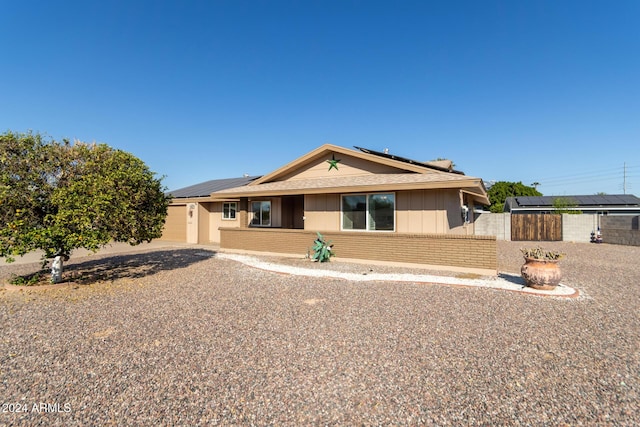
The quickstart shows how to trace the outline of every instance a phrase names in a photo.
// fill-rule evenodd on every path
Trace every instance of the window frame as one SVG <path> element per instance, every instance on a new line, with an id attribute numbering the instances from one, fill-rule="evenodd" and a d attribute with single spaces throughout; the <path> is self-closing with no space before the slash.
<path id="1" fill-rule="evenodd" d="M 340 227 L 341 231 L 365 232 L 384 233 L 392 233 L 396 231 L 397 220 L 396 197 L 396 192 L 373 192 L 369 193 L 346 193 L 340 195 Z M 370 221 L 371 216 L 370 209 L 370 196 L 374 196 L 377 195 L 393 195 L 393 228 L 390 230 L 380 230 L 370 229 L 371 226 Z M 353 228 L 349 229 L 344 227 L 344 196 L 365 196 L 365 224 L 364 228 L 358 229 Z"/>
<path id="2" fill-rule="evenodd" d="M 272 221 L 272 200 L 250 200 L 251 208 L 251 212 L 252 216 L 250 224 L 251 227 L 271 227 Z M 262 223 L 263 216 L 262 214 L 263 210 L 262 207 L 265 203 L 269 205 L 269 220 L 268 224 Z M 260 203 L 260 224 L 254 224 L 255 215 L 256 211 L 254 209 L 254 203 Z"/>
<path id="3" fill-rule="evenodd" d="M 225 221 L 233 221 L 237 219 L 237 214 L 238 202 L 223 202 L 222 207 L 222 220 Z M 226 215 L 227 213 L 231 214 L 231 205 L 233 205 L 233 217 L 229 216 L 228 218 Z M 229 205 L 229 209 L 225 209 L 225 205 Z"/>

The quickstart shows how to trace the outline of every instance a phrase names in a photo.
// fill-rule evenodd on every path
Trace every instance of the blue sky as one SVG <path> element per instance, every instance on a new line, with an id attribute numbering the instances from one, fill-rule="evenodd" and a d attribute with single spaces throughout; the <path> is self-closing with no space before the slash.
<path id="1" fill-rule="evenodd" d="M 0 132 L 34 130 L 57 139 L 66 138 L 102 142 L 137 155 L 161 176 L 170 190 L 212 179 L 265 174 L 327 142 L 346 147 L 361 146 L 420 160 L 449 158 L 468 175 L 494 181 L 540 182 L 543 195 L 621 193 L 626 175 L 626 192 L 640 195 L 640 0 L 594 1 L 316 1 L 58 1 L 0 1 L 0 44 L 4 62 L 0 70 Z"/>

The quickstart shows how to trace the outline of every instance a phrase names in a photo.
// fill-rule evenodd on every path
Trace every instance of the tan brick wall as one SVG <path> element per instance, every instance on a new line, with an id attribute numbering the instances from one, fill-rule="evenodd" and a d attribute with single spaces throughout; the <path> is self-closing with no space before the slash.
<path id="1" fill-rule="evenodd" d="M 341 258 L 430 265 L 468 269 L 477 269 L 497 271 L 497 248 L 495 236 L 474 236 L 435 234 L 422 234 L 347 232 L 321 232 L 326 239 L 332 241 L 336 256 Z M 221 228 L 221 249 L 305 255 L 311 248 L 317 233 L 303 230 L 249 228 L 245 229 Z"/>

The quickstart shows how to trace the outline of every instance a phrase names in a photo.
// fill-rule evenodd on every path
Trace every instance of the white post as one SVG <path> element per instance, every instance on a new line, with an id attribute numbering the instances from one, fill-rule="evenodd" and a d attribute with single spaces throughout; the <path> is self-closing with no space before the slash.
<path id="1" fill-rule="evenodd" d="M 52 263 L 51 270 L 51 282 L 55 284 L 55 283 L 59 283 L 62 281 L 63 261 L 63 256 L 57 255 L 54 259 Z"/>

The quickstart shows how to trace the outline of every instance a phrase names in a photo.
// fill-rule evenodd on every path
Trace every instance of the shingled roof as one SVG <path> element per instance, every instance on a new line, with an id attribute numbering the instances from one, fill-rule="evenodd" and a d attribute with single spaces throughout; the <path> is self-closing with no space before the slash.
<path id="1" fill-rule="evenodd" d="M 400 189 L 447 188 L 459 188 L 464 189 L 469 186 L 468 193 L 479 193 L 477 197 L 484 197 L 479 192 L 481 179 L 457 174 L 413 174 L 401 173 L 399 174 L 383 174 L 359 176 L 354 176 L 284 181 L 277 181 L 256 185 L 249 185 L 236 188 L 229 188 L 210 195 L 214 198 L 222 198 L 231 196 L 240 197 L 274 195 L 334 193 L 361 191 L 366 191 L 374 186 L 378 191 Z"/>
<path id="2" fill-rule="evenodd" d="M 220 200 L 243 197 L 264 197 L 309 194 L 436 189 L 457 189 L 474 196 L 479 203 L 490 204 L 482 180 L 452 169 L 450 162 L 420 162 L 386 153 L 357 147 L 353 150 L 329 144 L 323 145 L 268 174 L 260 176 L 213 180 L 169 192 L 175 199 L 194 198 L 209 198 L 209 200 Z M 301 169 L 324 163 L 329 155 L 333 158 L 337 153 L 354 160 L 356 164 L 366 162 L 377 166 L 377 170 L 381 170 L 385 173 L 361 173 L 361 166 L 351 167 L 357 172 L 341 176 L 329 176 L 324 169 L 323 174 L 305 178 L 291 179 L 291 174 Z"/>

